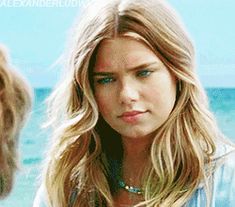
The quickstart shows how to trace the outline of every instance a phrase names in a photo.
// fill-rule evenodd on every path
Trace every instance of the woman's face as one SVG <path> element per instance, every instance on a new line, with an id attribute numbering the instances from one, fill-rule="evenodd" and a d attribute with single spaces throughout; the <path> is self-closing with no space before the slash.
<path id="1" fill-rule="evenodd" d="M 121 37 L 108 40 L 104 40 L 100 45 L 98 49 L 95 66 L 93 73 L 94 80 L 95 96 L 99 109 L 100 113 L 104 119 L 110 126 L 124 137 L 135 138 L 148 137 L 162 125 L 166 121 L 174 106 L 176 95 L 176 83 L 175 79 L 160 60 L 145 44 L 133 39 L 125 37 Z"/>

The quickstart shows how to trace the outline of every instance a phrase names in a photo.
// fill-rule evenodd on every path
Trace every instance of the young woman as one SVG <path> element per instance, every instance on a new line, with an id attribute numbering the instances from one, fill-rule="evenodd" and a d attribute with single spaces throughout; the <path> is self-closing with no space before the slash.
<path id="1" fill-rule="evenodd" d="M 10 192 L 12 188 L 14 178 L 14 174 L 17 168 L 18 164 L 18 156 L 17 152 L 18 138 L 20 134 L 20 131 L 23 126 L 28 113 L 31 107 L 31 101 L 32 95 L 31 90 L 28 85 L 25 81 L 17 72 L 13 70 L 9 63 L 6 52 L 4 46 L 0 45 L 0 199 L 6 197 Z"/>
<path id="2" fill-rule="evenodd" d="M 218 128 L 216 122 L 208 108 L 207 98 L 195 72 L 195 65 L 194 48 L 179 19 L 171 8 L 162 0 L 111 0 L 109 1 L 95 1 L 85 12 L 74 32 L 74 38 L 68 58 L 67 75 L 51 96 L 50 113 L 51 121 L 54 125 L 54 138 L 50 144 L 51 148 L 45 168 L 43 183 L 35 199 L 34 206 L 66 207 L 107 206 L 112 207 L 127 206 L 170 207 L 188 206 L 192 207 L 215 206 L 222 206 L 231 207 L 235 205 L 235 165 L 232 161 L 235 157 L 235 147 L 227 142 Z"/>

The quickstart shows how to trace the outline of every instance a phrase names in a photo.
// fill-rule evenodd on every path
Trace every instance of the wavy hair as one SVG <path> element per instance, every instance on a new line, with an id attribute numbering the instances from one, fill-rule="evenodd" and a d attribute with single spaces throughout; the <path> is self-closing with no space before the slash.
<path id="1" fill-rule="evenodd" d="M 31 90 L 26 82 L 17 72 L 13 70 L 9 63 L 7 56 L 6 49 L 4 46 L 0 45 L 0 198 L 3 198 L 8 195 L 12 188 L 14 178 L 14 174 L 18 167 L 18 159 L 17 148 L 20 131 L 23 126 L 26 119 L 28 113 L 31 108 L 31 104 L 32 94 Z"/>
<path id="2" fill-rule="evenodd" d="M 54 131 L 47 163 L 45 167 L 44 182 L 47 192 L 50 206 L 56 207 L 73 206 L 85 207 L 90 206 L 114 206 L 112 197 L 115 192 L 115 185 L 113 184 L 112 159 L 122 160 L 122 147 L 119 136 L 99 115 L 98 108 L 93 93 L 93 87 L 91 74 L 94 65 L 97 49 L 102 40 L 118 37 L 127 36 L 146 43 L 177 79 L 177 99 L 174 108 L 166 122 L 158 129 L 151 147 L 151 161 L 147 164 L 145 174 L 143 178 L 144 201 L 136 205 L 152 207 L 161 206 L 169 206 L 176 207 L 181 206 L 187 202 L 202 181 L 207 189 L 207 181 L 212 171 L 211 160 L 216 149 L 215 144 L 217 140 L 223 137 L 218 128 L 215 120 L 209 109 L 207 97 L 196 75 L 194 49 L 191 41 L 182 24 L 180 19 L 167 3 L 161 0 L 111 0 L 106 2 L 96 1 L 81 15 L 82 17 L 72 31 L 73 39 L 67 53 L 66 75 L 61 83 L 54 91 L 49 100 L 49 111 L 50 123 L 53 127 Z M 208 206 L 210 194 L 208 189 Z M 76 198 L 73 196 L 76 190 Z"/>

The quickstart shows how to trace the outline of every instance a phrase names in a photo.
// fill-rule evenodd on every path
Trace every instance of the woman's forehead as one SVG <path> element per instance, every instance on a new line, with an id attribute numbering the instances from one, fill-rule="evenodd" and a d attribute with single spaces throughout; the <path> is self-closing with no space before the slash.
<path id="1" fill-rule="evenodd" d="M 113 69 L 120 68 L 132 68 L 138 65 L 145 64 L 143 63 L 161 62 L 159 58 L 154 54 L 150 48 L 149 48 L 143 43 L 134 39 L 129 38 L 125 37 L 119 37 L 117 38 L 103 40 L 99 46 L 96 57 L 95 70 L 97 71 Z"/>

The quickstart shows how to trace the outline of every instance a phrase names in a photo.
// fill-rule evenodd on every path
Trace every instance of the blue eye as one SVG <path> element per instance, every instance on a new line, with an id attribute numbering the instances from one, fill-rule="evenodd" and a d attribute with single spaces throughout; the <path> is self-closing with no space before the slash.
<path id="1" fill-rule="evenodd" d="M 137 74 L 138 77 L 146 77 L 150 75 L 152 71 L 146 70 L 140 70 L 142 71 L 138 71 Z"/>
<path id="2" fill-rule="evenodd" d="M 101 84 L 105 85 L 103 84 L 108 84 L 114 81 L 114 78 L 110 77 L 106 77 L 104 78 L 99 79 L 98 78 L 97 83 Z"/>

